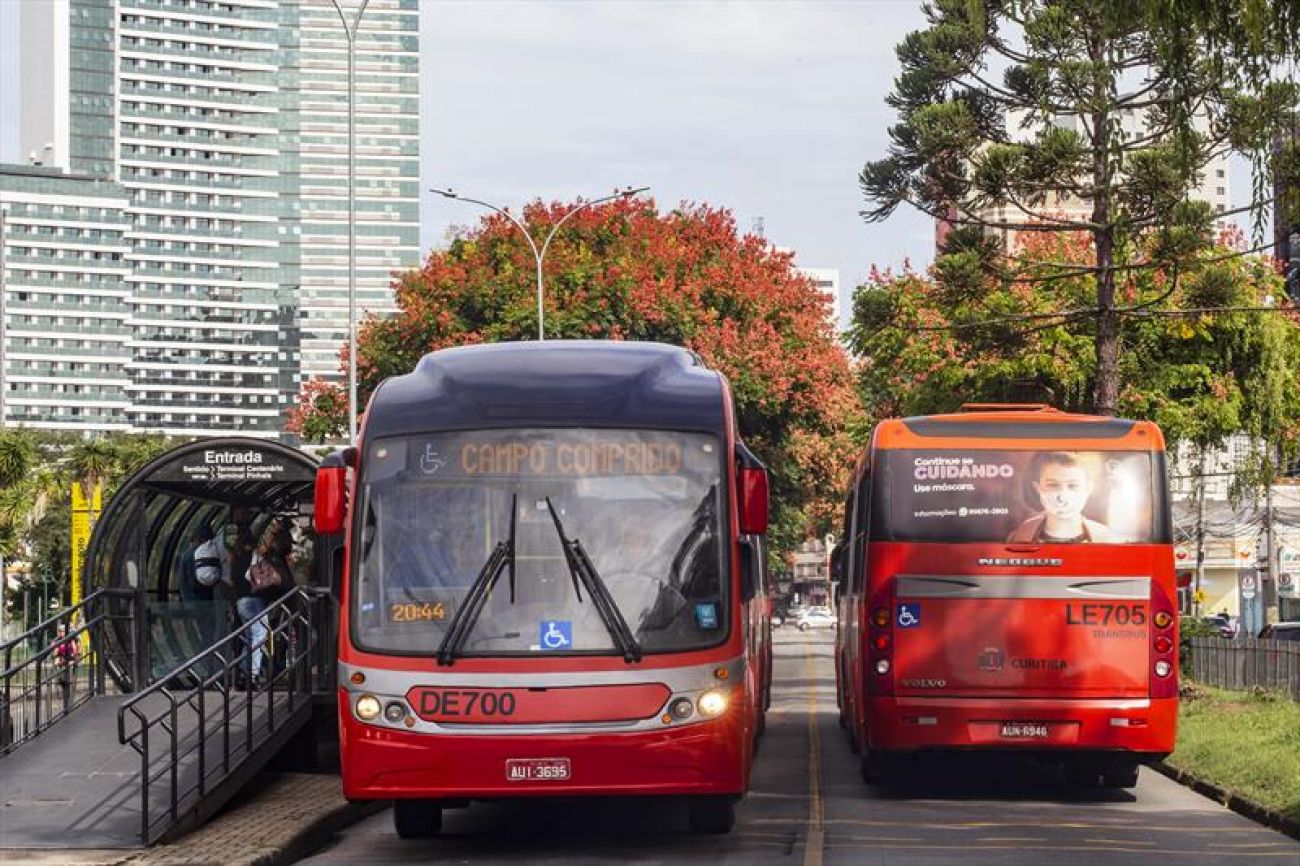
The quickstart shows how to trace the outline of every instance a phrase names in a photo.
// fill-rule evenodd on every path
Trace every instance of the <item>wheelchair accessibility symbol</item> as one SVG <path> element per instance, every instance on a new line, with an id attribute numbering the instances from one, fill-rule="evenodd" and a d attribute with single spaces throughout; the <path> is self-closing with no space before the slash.
<path id="1" fill-rule="evenodd" d="M 572 621 L 550 621 L 541 622 L 539 629 L 539 646 L 545 650 L 561 650 L 572 646 Z"/>
<path id="2" fill-rule="evenodd" d="M 422 472 L 430 475 L 435 474 L 446 465 L 446 461 L 441 458 L 437 451 L 434 450 L 431 444 L 426 444 L 425 451 L 421 456 L 419 462 Z"/>
<path id="3" fill-rule="evenodd" d="M 918 627 L 921 623 L 921 609 L 919 604 L 899 604 L 897 612 L 897 623 L 900 628 L 913 628 Z"/>

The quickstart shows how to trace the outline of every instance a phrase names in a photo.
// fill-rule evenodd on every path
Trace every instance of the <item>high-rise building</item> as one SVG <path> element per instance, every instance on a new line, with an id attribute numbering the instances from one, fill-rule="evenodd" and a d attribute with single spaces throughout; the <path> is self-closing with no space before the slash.
<path id="1" fill-rule="evenodd" d="M 294 195 L 294 215 L 301 225 L 286 240 L 297 245 L 297 279 L 300 285 L 301 367 L 304 376 L 339 378 L 339 348 L 348 337 L 347 42 L 334 6 L 329 1 L 298 3 L 291 12 L 297 18 L 286 26 L 293 49 L 281 70 L 281 83 L 292 82 L 295 98 L 281 118 L 288 156 L 284 182 Z M 418 16 L 416 0 L 371 0 L 358 35 L 356 70 L 356 157 L 357 305 L 361 311 L 382 314 L 394 311 L 391 272 L 417 264 L 419 250 L 419 89 Z"/>
<path id="2" fill-rule="evenodd" d="M 43 47 L 22 57 L 24 82 L 67 70 L 67 106 L 24 112 L 23 142 L 50 142 L 33 150 L 67 170 L 117 181 L 125 193 L 128 301 L 127 421 L 134 428 L 175 433 L 276 435 L 305 375 L 338 374 L 338 352 L 347 334 L 347 147 L 346 38 L 332 0 L 58 0 L 22 8 L 21 28 Z M 360 315 L 391 311 L 390 271 L 416 264 L 418 245 L 418 0 L 370 0 L 357 45 L 357 298 Z M 346 11 L 356 10 L 356 0 L 342 0 Z"/>
<path id="3" fill-rule="evenodd" d="M 0 165 L 0 422 L 40 428 L 105 432 L 128 429 L 128 380 L 130 296 L 127 283 L 126 192 L 117 183 L 47 168 Z"/>

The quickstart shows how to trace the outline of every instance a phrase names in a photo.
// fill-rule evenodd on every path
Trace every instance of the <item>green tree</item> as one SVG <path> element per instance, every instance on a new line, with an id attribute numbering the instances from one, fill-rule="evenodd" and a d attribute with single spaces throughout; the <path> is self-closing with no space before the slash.
<path id="1" fill-rule="evenodd" d="M 879 417 L 953 411 L 964 401 L 1047 401 L 1068 411 L 1088 411 L 1097 373 L 1088 318 L 1058 316 L 1059 310 L 1086 304 L 1094 287 L 1085 269 L 1048 283 L 1032 278 L 1050 267 L 1033 262 L 1088 263 L 1093 252 L 1085 234 L 1035 237 L 1023 252 L 1025 279 L 1005 284 L 991 275 L 981 291 L 965 297 L 945 281 L 942 262 L 929 275 L 876 273 L 855 295 L 850 345 L 865 357 L 889 362 L 863 364 L 859 373 L 859 389 L 868 412 Z M 1211 448 L 1238 431 L 1272 444 L 1284 459 L 1300 449 L 1300 311 L 1279 304 L 1284 287 L 1270 260 L 1217 245 L 1181 263 L 1183 274 L 1177 281 L 1166 271 L 1127 271 L 1118 289 L 1127 302 L 1148 299 L 1126 322 L 1126 350 L 1119 362 L 1124 383 L 1117 406 L 1123 415 L 1155 420 L 1169 439 Z M 1271 464 L 1258 465 L 1259 478 L 1242 478 L 1248 484 L 1269 476 Z"/>
<path id="2" fill-rule="evenodd" d="M 1032 278 L 1049 283 L 1086 275 L 1090 291 L 1069 314 L 1086 317 L 1094 360 L 1091 409 L 1113 415 L 1119 408 L 1124 385 L 1122 351 L 1124 326 L 1134 309 L 1118 292 L 1130 272 L 1163 271 L 1177 281 L 1176 263 L 1209 247 L 1213 215 L 1205 204 L 1187 202 L 1210 162 L 1231 151 L 1251 155 L 1261 168 L 1295 101 L 1295 87 L 1273 78 L 1271 65 L 1290 44 L 1273 32 L 1281 27 L 1245 20 L 1267 4 L 1253 0 L 1235 0 L 1229 13 L 1201 3 L 1198 15 L 1186 16 L 1166 0 L 934 0 L 925 6 L 930 26 L 908 35 L 896 50 L 903 68 L 887 101 L 899 112 L 887 157 L 866 164 L 859 181 L 869 203 L 864 218 L 883 221 L 903 202 L 959 227 L 1007 229 L 1026 235 L 1083 232 L 1093 251 L 1087 262 L 1006 261 L 995 247 L 963 238 L 936 276 L 957 291 L 978 292 L 990 283 L 972 276 L 1000 272 L 999 286 Z M 1267 199 L 1261 178 L 1251 206 Z M 1000 318 L 990 300 L 988 318 Z"/>
<path id="3" fill-rule="evenodd" d="M 793 268 L 792 259 L 756 236 L 739 236 L 730 212 L 703 206 L 684 206 L 662 215 L 648 200 L 620 200 L 587 209 L 566 222 L 551 244 L 546 261 L 546 329 L 548 338 L 654 340 L 690 347 L 727 376 L 736 401 L 739 430 L 772 471 L 773 549 L 790 550 L 807 532 L 828 529 L 853 448 L 844 427 L 857 411 L 847 356 L 835 341 L 824 296 Z M 359 334 L 359 392 L 364 402 L 383 378 L 408 372 L 430 351 L 460 344 L 533 339 L 537 331 L 533 258 L 524 240 L 507 220 L 495 215 L 460 233 L 446 250 L 432 252 L 423 268 L 399 276 L 396 286 L 397 316 L 368 322 Z M 341 386 L 314 381 L 305 386 L 290 425 L 311 440 L 340 434 L 346 426 L 347 394 Z M 534 203 L 525 209 L 524 221 L 540 237 L 570 208 L 565 205 Z"/>

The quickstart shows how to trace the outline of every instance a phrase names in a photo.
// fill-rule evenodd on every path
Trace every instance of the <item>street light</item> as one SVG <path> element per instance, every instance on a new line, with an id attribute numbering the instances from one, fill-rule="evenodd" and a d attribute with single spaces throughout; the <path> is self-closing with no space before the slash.
<path id="1" fill-rule="evenodd" d="M 370 0 L 363 0 L 353 20 L 350 24 L 338 0 L 332 0 L 333 5 L 341 20 L 347 41 L 348 161 L 348 296 L 349 336 L 349 441 L 355 443 L 357 438 L 356 289 L 355 166 L 355 57 L 356 41 L 361 21 Z"/>
<path id="2" fill-rule="evenodd" d="M 550 243 L 560 228 L 570 217 L 589 207 L 620 198 L 630 198 L 648 190 L 649 186 L 636 188 L 629 187 L 619 192 L 600 198 L 581 203 L 564 214 L 552 227 L 539 250 L 526 226 L 506 210 L 490 203 L 459 194 L 450 189 L 443 190 L 435 188 L 430 190 L 446 198 L 473 203 L 489 209 L 505 217 L 519 229 L 528 243 L 536 261 L 536 282 L 538 321 L 538 341 L 544 341 L 544 311 L 543 307 L 544 285 L 543 262 Z"/>

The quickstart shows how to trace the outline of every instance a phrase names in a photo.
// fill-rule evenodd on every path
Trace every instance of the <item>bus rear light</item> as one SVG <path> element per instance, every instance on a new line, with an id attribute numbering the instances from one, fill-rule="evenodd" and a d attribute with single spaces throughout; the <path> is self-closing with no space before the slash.
<path id="1" fill-rule="evenodd" d="M 872 615 L 872 621 L 874 625 L 880 628 L 886 628 L 890 623 L 891 619 L 891 615 L 889 610 L 885 608 L 878 608 Z"/>
<path id="2" fill-rule="evenodd" d="M 891 668 L 891 662 L 887 659 L 878 659 L 875 664 L 875 672 L 879 675 L 884 675 L 888 674 Z"/>
<path id="3" fill-rule="evenodd" d="M 1156 627 L 1162 629 L 1168 628 L 1173 623 L 1173 617 L 1169 612 L 1162 610 L 1155 613 L 1153 620 Z"/>
<path id="4" fill-rule="evenodd" d="M 1172 666 L 1170 662 L 1162 659 L 1156 662 L 1154 668 L 1155 673 L 1158 677 L 1165 678 L 1169 676 L 1172 672 Z"/>
<path id="5" fill-rule="evenodd" d="M 1142 717 L 1130 718 L 1112 717 L 1109 724 L 1113 727 L 1146 727 L 1148 723 L 1147 719 Z"/>
<path id="6" fill-rule="evenodd" d="M 1170 638 L 1164 635 L 1158 635 L 1154 641 L 1154 647 L 1157 653 L 1165 654 L 1172 650 L 1172 642 Z"/>
<path id="7" fill-rule="evenodd" d="M 872 640 L 872 645 L 875 650 L 883 652 L 888 649 L 890 642 L 889 634 L 877 634 Z"/>

